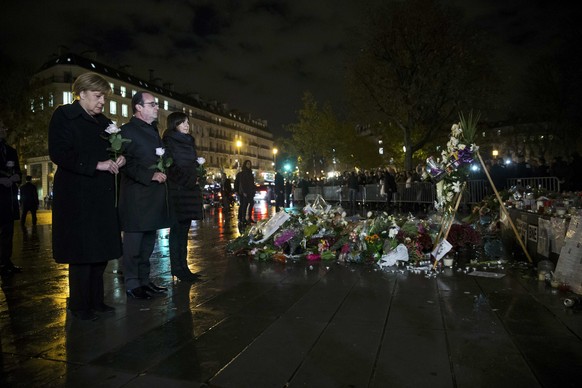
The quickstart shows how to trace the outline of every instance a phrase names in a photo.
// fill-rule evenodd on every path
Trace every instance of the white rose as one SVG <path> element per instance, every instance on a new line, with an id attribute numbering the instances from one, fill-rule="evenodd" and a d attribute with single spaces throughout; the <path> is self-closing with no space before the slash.
<path id="1" fill-rule="evenodd" d="M 114 123 L 112 123 L 104 130 L 109 134 L 113 134 L 117 133 L 121 131 Z"/>
<path id="2" fill-rule="evenodd" d="M 161 147 L 156 148 L 156 152 L 155 150 L 157 156 L 161 156 L 160 157 L 164 155 L 165 151 L 165 149 Z"/>
<path id="3" fill-rule="evenodd" d="M 205 162 L 205 158 L 201 157 L 199 157 L 198 156 L 197 161 L 199 165 L 203 165 Z"/>

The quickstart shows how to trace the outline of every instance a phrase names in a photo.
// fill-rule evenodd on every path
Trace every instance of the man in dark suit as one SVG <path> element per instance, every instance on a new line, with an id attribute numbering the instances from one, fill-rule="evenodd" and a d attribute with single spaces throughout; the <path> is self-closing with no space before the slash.
<path id="1" fill-rule="evenodd" d="M 21 172 L 17 152 L 14 148 L 6 144 L 7 129 L 2 120 L 0 120 L 0 272 L 3 276 L 21 272 L 21 268 L 14 265 L 11 259 L 13 247 L 14 221 L 20 218 L 18 199 L 18 188 L 17 184 L 21 179 Z"/>
<path id="2" fill-rule="evenodd" d="M 127 296 L 138 299 L 149 299 L 153 294 L 166 292 L 167 288 L 156 285 L 150 279 L 150 257 L 154 248 L 158 229 L 166 228 L 171 225 L 167 194 L 165 183 L 167 178 L 165 173 L 151 167 L 157 165 L 160 157 L 157 153 L 157 149 L 163 149 L 162 141 L 155 123 L 158 115 L 159 107 L 152 94 L 145 92 L 137 92 L 132 99 L 133 116 L 129 122 L 121 127 L 121 133 L 124 138 L 132 140 L 126 144 L 124 152 L 127 162 L 122 171 L 119 204 L 119 213 L 123 234 L 123 270 Z"/>

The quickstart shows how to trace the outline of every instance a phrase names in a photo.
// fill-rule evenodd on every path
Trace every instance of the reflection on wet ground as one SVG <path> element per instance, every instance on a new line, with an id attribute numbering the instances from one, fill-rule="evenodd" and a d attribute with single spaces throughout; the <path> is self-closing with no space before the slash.
<path id="1" fill-rule="evenodd" d="M 41 213 L 37 230 L 15 231 L 14 260 L 25 272 L 1 279 L 0 305 L 1 387 L 80 386 L 130 387 L 155 386 L 270 387 L 297 386 L 320 387 L 462 387 L 491 386 L 532 387 L 579 386 L 582 376 L 582 311 L 564 308 L 562 295 L 524 270 L 509 267 L 502 279 L 471 276 L 448 269 L 432 279 L 419 274 L 382 271 L 370 266 L 308 263 L 266 263 L 225 254 L 225 243 L 238 235 L 235 208 L 229 213 L 210 208 L 207 219 L 192 224 L 189 251 L 190 269 L 203 274 L 202 282 L 190 284 L 172 281 L 169 268 L 167 230 L 160 230 L 157 247 L 152 259 L 155 281 L 170 288 L 168 293 L 149 301 L 127 300 L 117 260 L 109 264 L 106 274 L 106 301 L 117 309 L 94 322 L 79 321 L 67 315 L 65 307 L 67 292 L 67 266 L 55 264 L 51 256 L 50 213 Z M 256 210 L 260 220 L 273 211 L 261 203 Z"/>

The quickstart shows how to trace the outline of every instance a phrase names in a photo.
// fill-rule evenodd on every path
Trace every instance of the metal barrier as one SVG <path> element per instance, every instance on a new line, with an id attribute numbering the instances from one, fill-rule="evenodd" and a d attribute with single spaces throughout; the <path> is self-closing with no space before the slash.
<path id="1" fill-rule="evenodd" d="M 392 201 L 397 204 L 434 204 L 436 199 L 436 186 L 431 182 L 414 182 L 410 184 L 402 183 L 397 183 L 397 190 L 393 195 Z M 461 204 L 475 204 L 480 202 L 486 197 L 493 194 L 493 190 L 487 180 L 469 180 L 465 188 L 462 198 Z M 315 186 L 309 187 L 308 200 L 314 198 L 316 194 L 321 195 L 327 202 L 347 203 L 349 196 L 349 189 L 345 186 Z M 560 188 L 560 181 L 555 177 L 536 177 L 534 178 L 517 178 L 507 179 L 508 187 L 521 185 L 524 188 L 528 186 L 559 192 Z M 386 201 L 386 197 L 381 195 L 381 185 L 377 184 L 371 184 L 367 185 L 361 185 L 357 195 L 356 200 L 364 205 L 368 203 L 381 203 Z M 294 188 L 294 198 L 301 200 L 303 198 L 301 188 Z"/>
<path id="2" fill-rule="evenodd" d="M 506 180 L 508 187 L 514 187 L 512 186 L 527 188 L 528 186 L 532 188 L 541 189 L 554 192 L 560 192 L 560 180 L 556 177 L 530 177 L 526 178 L 511 178 Z"/>

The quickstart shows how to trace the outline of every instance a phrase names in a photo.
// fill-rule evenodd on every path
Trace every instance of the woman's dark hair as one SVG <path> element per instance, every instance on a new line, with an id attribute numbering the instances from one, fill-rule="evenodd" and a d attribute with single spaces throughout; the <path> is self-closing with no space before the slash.
<path id="1" fill-rule="evenodd" d="M 177 130 L 177 126 L 187 120 L 188 120 L 188 117 L 185 113 L 181 112 L 172 112 L 167 118 L 167 129 L 165 130 L 171 131 L 175 131 Z"/>
<path id="2" fill-rule="evenodd" d="M 242 167 L 243 169 L 247 169 L 252 170 L 252 162 L 248 159 L 244 161 Z M 251 166 L 247 167 L 247 165 L 248 164 Z"/>

